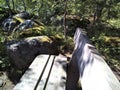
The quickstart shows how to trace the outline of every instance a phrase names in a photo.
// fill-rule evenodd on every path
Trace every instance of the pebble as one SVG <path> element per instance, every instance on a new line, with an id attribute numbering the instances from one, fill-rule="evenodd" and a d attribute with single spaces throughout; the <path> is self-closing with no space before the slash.
<path id="1" fill-rule="evenodd" d="M 1 88 L 3 84 L 3 80 L 0 80 L 0 86 Z"/>

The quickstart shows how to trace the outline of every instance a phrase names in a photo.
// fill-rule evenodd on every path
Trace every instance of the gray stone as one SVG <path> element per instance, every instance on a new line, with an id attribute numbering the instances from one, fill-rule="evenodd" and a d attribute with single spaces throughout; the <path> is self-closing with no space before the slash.
<path id="1" fill-rule="evenodd" d="M 50 39 L 49 37 L 45 36 L 37 36 L 35 37 L 30 37 L 22 40 L 16 41 L 14 41 L 8 42 L 6 46 L 7 52 L 11 59 L 11 61 L 16 67 L 20 69 L 24 69 L 27 68 L 34 59 L 38 54 L 58 54 L 57 43 Z"/>

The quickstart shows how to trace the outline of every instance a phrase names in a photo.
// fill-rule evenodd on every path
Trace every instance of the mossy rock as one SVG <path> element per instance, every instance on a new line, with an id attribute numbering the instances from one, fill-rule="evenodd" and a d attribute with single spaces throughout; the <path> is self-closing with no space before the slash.
<path id="1" fill-rule="evenodd" d="M 23 69 L 27 68 L 37 55 L 42 54 L 48 54 L 52 55 L 50 54 L 58 55 L 59 53 L 59 49 L 60 45 L 62 42 L 63 41 L 59 38 L 55 36 L 49 36 L 51 37 L 45 36 L 37 36 L 35 37 L 30 37 L 22 39 L 18 41 L 12 41 L 7 43 L 6 48 L 8 54 L 11 59 L 11 61 L 9 62 L 11 62 L 19 69 Z"/>
<path id="2" fill-rule="evenodd" d="M 43 35 L 44 30 L 44 26 L 38 26 L 40 27 L 35 27 L 23 30 L 24 31 L 18 31 L 14 32 L 8 36 L 7 37 L 7 41 L 16 40 L 29 37 L 35 36 L 39 36 Z"/>
<path id="3" fill-rule="evenodd" d="M 33 36 L 37 36 L 42 35 L 43 29 L 44 31 L 44 26 L 37 26 L 39 27 L 35 27 L 27 29 L 19 33 L 19 38 L 21 38 Z"/>

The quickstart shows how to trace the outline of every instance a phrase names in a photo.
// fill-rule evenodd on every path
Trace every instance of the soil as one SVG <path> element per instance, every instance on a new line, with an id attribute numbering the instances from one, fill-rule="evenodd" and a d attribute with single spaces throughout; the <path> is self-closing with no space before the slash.
<path id="1" fill-rule="evenodd" d="M 2 82 L 0 88 L 0 90 L 13 90 L 14 84 L 13 83 L 8 77 L 6 72 L 0 72 L 0 79 Z"/>
<path id="2" fill-rule="evenodd" d="M 1 84 L 0 82 L 1 86 L 0 84 L 0 90 L 13 90 L 14 86 L 18 83 L 22 75 L 22 74 L 17 72 L 13 69 L 9 68 L 9 70 L 4 71 L 0 71 L 0 78 Z"/>

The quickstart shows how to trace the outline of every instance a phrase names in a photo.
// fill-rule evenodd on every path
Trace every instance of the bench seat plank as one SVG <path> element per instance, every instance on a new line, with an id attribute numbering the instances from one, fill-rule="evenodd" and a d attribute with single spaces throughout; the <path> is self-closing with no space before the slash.
<path id="1" fill-rule="evenodd" d="M 67 90 L 65 89 L 66 87 L 66 76 L 67 78 L 66 72 L 67 62 L 67 58 L 65 56 L 61 55 L 60 55 L 56 57 L 55 60 L 52 70 L 50 76 L 48 83 L 45 90 Z"/>
<path id="2" fill-rule="evenodd" d="M 32 63 L 28 69 L 22 77 L 19 83 L 15 86 L 13 90 L 51 90 L 49 89 L 54 90 L 65 90 L 66 86 L 66 72 L 67 58 L 65 56 L 61 55 L 56 56 L 54 55 L 38 55 Z"/>
<path id="3" fill-rule="evenodd" d="M 39 78 L 42 73 L 44 67 L 49 57 L 49 55 L 39 55 L 39 57 L 38 55 L 30 66 L 29 68 L 22 77 L 20 81 L 14 88 L 14 90 L 34 90 L 34 86 L 35 87 L 37 82 Z"/>
<path id="4" fill-rule="evenodd" d="M 35 90 L 44 90 L 45 84 L 47 84 L 47 78 L 50 78 L 48 77 L 50 70 L 50 69 L 52 65 L 53 62 L 54 64 L 54 60 L 55 56 L 52 55 L 50 58 L 48 63 L 46 67 L 42 77 L 40 81 L 39 80 L 36 86 Z"/>
<path id="5" fill-rule="evenodd" d="M 45 72 L 37 88 L 37 90 L 65 90 L 66 86 L 66 64 L 67 58 L 65 56 L 61 55 L 58 56 L 56 56 L 54 61 L 54 59 L 49 61 L 51 62 L 48 64 L 48 66 L 49 68 L 46 68 Z M 49 76 L 47 71 L 50 71 L 50 69 L 52 67 L 50 74 L 50 76 Z M 53 62 L 53 66 L 50 67 L 49 65 L 52 65 L 52 61 Z M 46 82 L 47 78 L 49 80 Z M 45 84 L 46 83 L 46 86 Z"/>

